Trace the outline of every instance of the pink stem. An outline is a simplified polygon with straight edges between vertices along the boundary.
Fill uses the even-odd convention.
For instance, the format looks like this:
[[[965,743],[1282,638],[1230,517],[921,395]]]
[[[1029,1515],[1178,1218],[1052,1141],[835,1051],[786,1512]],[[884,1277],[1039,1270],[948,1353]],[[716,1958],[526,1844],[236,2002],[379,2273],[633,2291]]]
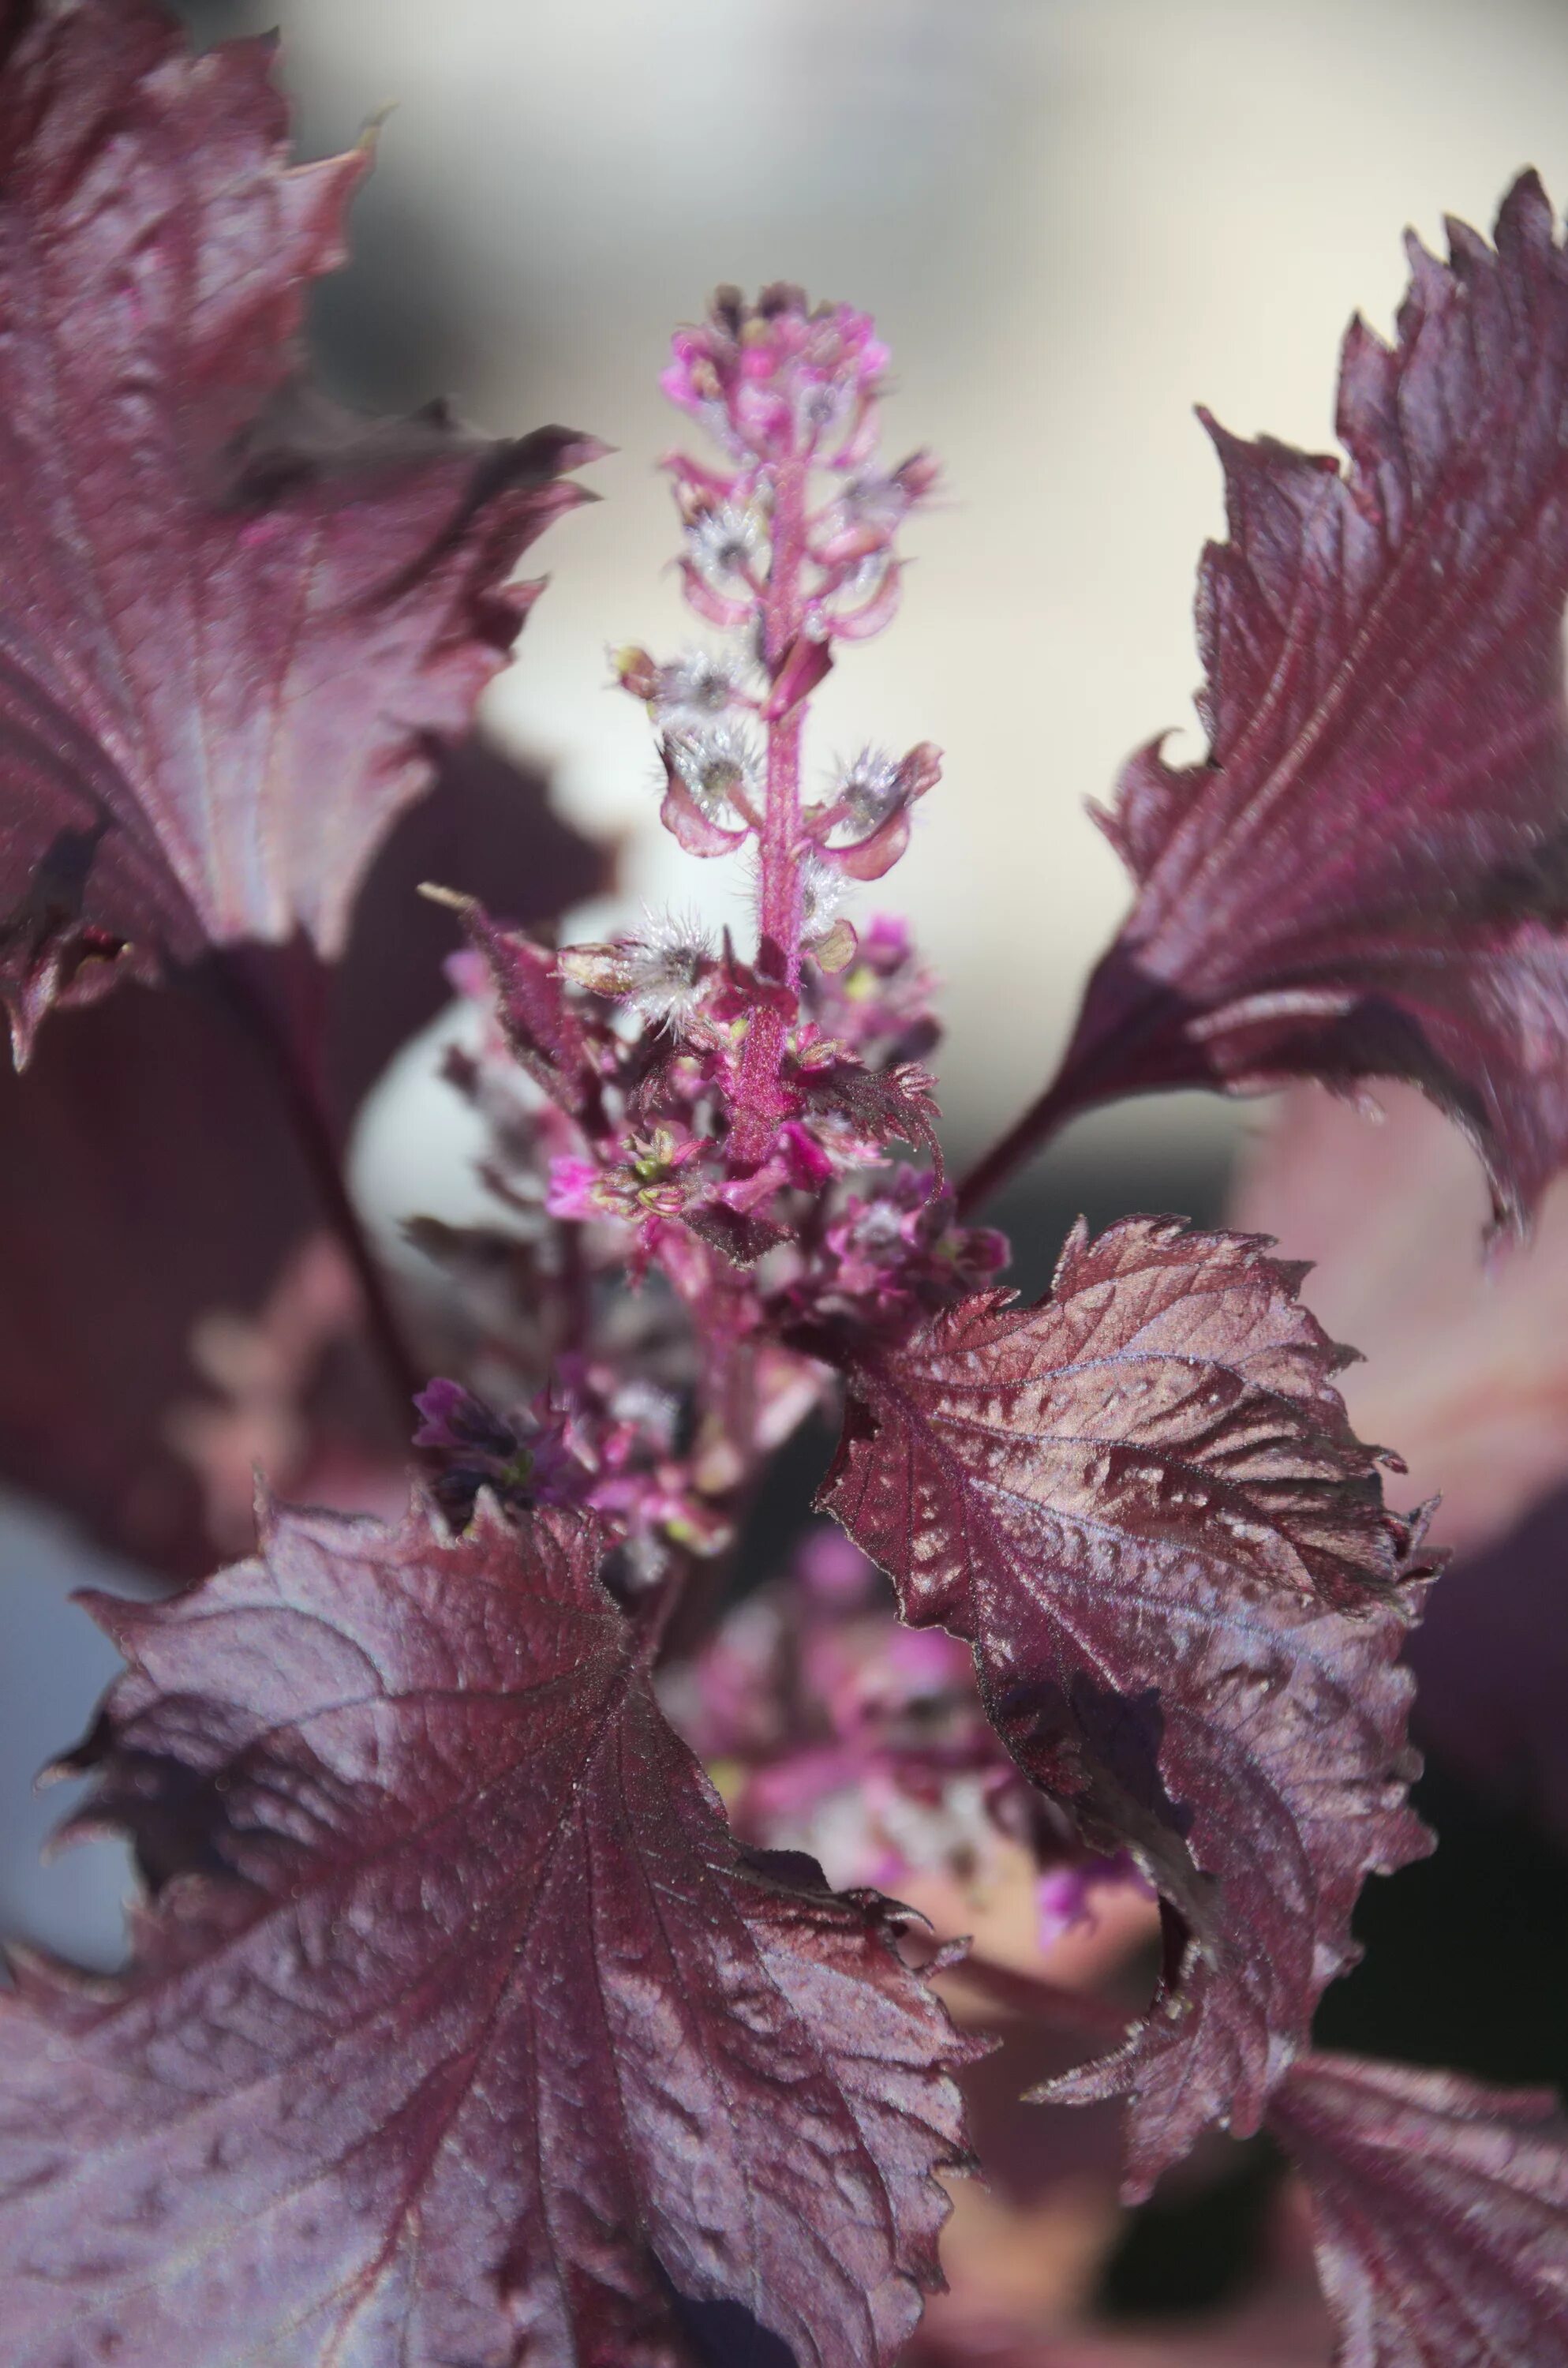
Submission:
[[[800,982],[803,894],[800,863],[800,775],[803,707],[796,707],[788,716],[767,726],[767,806],[760,836],[759,973],[794,996]],[[803,621],[805,606],[801,576],[808,555],[806,512],[809,461],[793,454],[775,466],[773,472],[772,552],[761,609],[763,653],[770,676],[776,676]],[[768,1154],[779,1122],[790,1113],[778,1084],[791,1015],[770,1004],[754,1013],[742,1061],[740,1107],[731,1139],[731,1157],[741,1167],[754,1166]]]

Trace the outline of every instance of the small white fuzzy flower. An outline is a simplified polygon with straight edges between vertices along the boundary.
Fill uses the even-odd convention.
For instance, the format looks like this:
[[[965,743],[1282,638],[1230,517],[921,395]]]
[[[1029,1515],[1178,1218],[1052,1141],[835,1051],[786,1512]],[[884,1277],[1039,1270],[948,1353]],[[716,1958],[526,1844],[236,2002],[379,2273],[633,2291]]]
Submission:
[[[848,422],[854,399],[854,389],[839,380],[826,378],[803,383],[797,397],[796,413],[801,430],[824,442]]]
[[[695,567],[710,583],[721,588],[753,567],[764,551],[765,540],[761,523],[754,509],[725,502],[702,512],[686,529],[687,553]]]
[[[824,935],[831,927],[850,893],[851,884],[837,868],[809,855],[801,860],[800,873],[802,892],[802,934],[808,940]]]
[[[832,803],[843,804],[843,820],[863,832],[876,828],[893,810],[902,792],[901,769],[897,761],[882,750],[867,746],[849,765],[840,767],[832,791]]]
[[[641,936],[623,944],[625,986],[621,991],[625,1001],[653,1021],[673,1026],[689,1018],[697,1007],[707,969],[711,960],[711,945],[701,929],[689,916],[671,914],[648,918]]]
[[[855,527],[863,527],[890,539],[912,506],[910,493],[895,475],[868,471],[846,482],[835,505],[835,524],[846,532]]]
[[[705,730],[675,731],[668,735],[669,751],[684,786],[707,818],[728,825],[742,818],[744,805],[756,802],[761,787],[761,764],[755,745],[741,728],[726,722]]]
[[[689,651],[659,668],[653,703],[661,719],[675,724],[688,724],[699,728],[728,713],[741,693],[741,668],[733,657],[699,651]]]

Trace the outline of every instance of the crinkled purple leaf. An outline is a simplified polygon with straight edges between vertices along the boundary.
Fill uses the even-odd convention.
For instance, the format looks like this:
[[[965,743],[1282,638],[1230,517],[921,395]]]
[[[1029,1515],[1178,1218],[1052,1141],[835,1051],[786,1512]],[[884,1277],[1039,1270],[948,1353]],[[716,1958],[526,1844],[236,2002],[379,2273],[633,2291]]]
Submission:
[[[0,2309],[12,2368],[199,2368],[237,2360],[432,2368],[696,2368],[690,2311],[715,2305],[776,2336],[802,2368],[890,2363],[938,2278],[935,2243],[948,2205],[934,2173],[962,2157],[955,2066],[972,2051],[894,1948],[898,1914],[870,1896],[834,1896],[808,1861],[747,1853],[733,1839],[709,1782],[656,1707],[633,1626],[598,1584],[597,1539],[576,1517],[547,1514],[520,1531],[488,1508],[457,1542],[416,1505],[400,1528],[315,1513],[269,1517],[260,1556],[157,1607],[97,1598],[95,1611],[131,1660],[77,1764],[97,1768],[98,1795],[85,1816],[154,1839],[175,1877],[142,1920],[132,1974],[110,1986],[31,1964],[0,2010]]]
[[[506,586],[519,556],[548,521],[584,496],[559,473],[597,449],[558,428],[507,445],[471,438],[437,407],[404,424],[353,421],[300,386],[300,323],[310,282],[344,260],[343,213],[369,153],[289,168],[284,105],[267,80],[271,44],[246,40],[194,57],[176,24],[148,0],[72,0],[24,11],[0,79],[0,528],[8,558],[0,632],[0,984],[20,1061],[51,1002],[91,998],[119,966],[153,976],[162,954],[187,962],[211,945],[305,935],[328,957],[342,951],[358,882],[389,825],[431,778],[431,734],[456,737],[515,635],[529,595]]]
[[[1312,2199],[1320,2272],[1337,2335],[1336,2368],[1562,2368],[1568,2360],[1568,2128],[1549,2092],[1498,2089],[1462,2078],[1328,2055],[1311,2055],[1293,2066],[1275,2096],[1269,2121],[1306,2177]]]
[[[219,1313],[253,1319],[299,1246],[323,1221],[263,1047],[242,1023],[217,957],[176,974],[154,995],[135,985],[47,1031],[25,1074],[0,1071],[0,1474],[78,1518],[102,1541],[156,1572],[190,1578],[211,1567],[215,1547],[189,1459],[176,1451],[173,1418],[210,1397],[191,1354],[197,1325]],[[608,857],[551,815],[540,780],[472,742],[440,758],[437,787],[396,823],[366,879],[345,959],[329,968],[303,943],[243,952],[253,986],[301,1034],[301,1058],[323,1060],[340,1131],[400,1044],[429,1019],[448,994],[440,962],[454,941],[452,916],[417,896],[417,883],[433,877],[471,891],[484,883],[517,916],[540,922],[606,884]],[[412,1414],[394,1423],[384,1388],[351,1348],[334,1357],[305,1406],[312,1449],[403,1462]],[[293,1489],[325,1486],[319,1470],[279,1468],[275,1450],[267,1461],[276,1481]]]
[[[1189,1233],[1175,1219],[1134,1219],[1067,1243],[1050,1299],[1030,1309],[987,1292],[851,1364],[846,1433],[823,1502],[895,1581],[906,1620],[941,1622],[971,1642],[987,1709],[1025,1771],[1072,1810],[1094,1848],[1131,1847],[1167,1901],[1168,1960],[1154,2009],[1119,2053],[1052,2092],[1076,2099],[1131,2093],[1129,2186],[1138,2194],[1215,2119],[1245,2135],[1306,2032],[1323,1987],[1353,1960],[1349,1916],[1364,1877],[1423,1854],[1427,1838],[1406,1803],[1408,1679],[1396,1663],[1419,1590],[1418,1528],[1384,1508],[1375,1454],[1354,1439],[1331,1377],[1344,1360],[1295,1295],[1300,1275],[1246,1236]]]
[[[559,966],[555,951],[515,928],[496,921],[476,897],[458,900],[465,932],[485,966],[495,996],[497,1016],[511,1052],[537,1085],[574,1118],[583,1118],[596,1107],[600,1086],[586,1031],[567,991],[568,980]]]
[[[735,1210],[716,1200],[689,1204],[682,1212],[682,1221],[689,1230],[734,1266],[744,1269],[752,1267],[787,1237],[785,1230],[766,1218]]]
[[[1212,429],[1224,469],[1230,540],[1205,552],[1197,596],[1209,753],[1199,765],[1169,767],[1155,743],[1131,761],[1106,826],[1138,883],[1132,912],[1093,981],[1058,1083],[976,1179],[981,1188],[1073,1110],[1129,1092],[1194,1083],[1254,1091],[1306,1073],[1342,1086],[1363,1076],[1398,1076],[1418,1085],[1467,1131],[1487,1163],[1499,1215],[1523,1223],[1568,1155],[1568,723],[1562,648],[1568,572],[1568,263],[1540,182],[1526,174],[1503,203],[1493,249],[1462,223],[1449,223],[1447,264],[1410,241],[1412,279],[1392,348],[1357,319],[1344,345],[1337,419],[1351,464]]]
[[[835,1110],[865,1135],[884,1141],[893,1137],[926,1152],[930,1158],[936,1192],[943,1190],[946,1179],[941,1146],[936,1132],[935,1078],[915,1063],[898,1064],[874,1071],[847,1057],[816,1068],[799,1064],[790,1079],[811,1109]]]

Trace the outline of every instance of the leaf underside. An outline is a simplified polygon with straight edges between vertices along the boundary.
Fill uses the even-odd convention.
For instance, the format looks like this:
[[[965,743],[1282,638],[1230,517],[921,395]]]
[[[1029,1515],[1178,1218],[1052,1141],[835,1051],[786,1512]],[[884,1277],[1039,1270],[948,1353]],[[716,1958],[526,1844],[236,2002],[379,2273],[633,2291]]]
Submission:
[[[1299,2163],[1311,2194],[1320,2274],[1335,2326],[1337,2368],[1556,2368],[1568,2362],[1568,2127],[1550,2093],[1496,2089],[1460,2077],[1331,2055],[1307,2055],[1289,2073],[1271,2108],[1270,2123]]]

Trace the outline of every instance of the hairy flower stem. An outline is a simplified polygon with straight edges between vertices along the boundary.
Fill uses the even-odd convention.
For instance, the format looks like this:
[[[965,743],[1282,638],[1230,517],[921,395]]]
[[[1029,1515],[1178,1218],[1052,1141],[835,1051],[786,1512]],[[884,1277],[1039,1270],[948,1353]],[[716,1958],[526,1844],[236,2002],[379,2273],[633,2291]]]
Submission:
[[[319,1066],[279,1015],[268,994],[247,973],[241,959],[229,954],[219,958],[219,971],[233,1011],[263,1053],[275,1079],[326,1223],[347,1260],[359,1287],[368,1338],[392,1398],[400,1436],[409,1429],[411,1405],[426,1378],[411,1351],[378,1260],[344,1178],[340,1131],[330,1110]]]
[[[803,894],[801,870],[800,800],[803,704],[767,726],[766,811],[759,843],[759,972],[795,996],[800,983]],[[809,460],[793,455],[777,463],[772,473],[772,553],[762,611],[763,654],[770,677],[776,677],[803,620],[804,600],[801,578],[807,550],[806,518]],[[785,1110],[779,1095],[779,1077],[790,1021],[790,1010],[770,1004],[753,1014],[742,1064],[740,1106],[730,1145],[733,1161],[744,1167],[765,1157]]]

